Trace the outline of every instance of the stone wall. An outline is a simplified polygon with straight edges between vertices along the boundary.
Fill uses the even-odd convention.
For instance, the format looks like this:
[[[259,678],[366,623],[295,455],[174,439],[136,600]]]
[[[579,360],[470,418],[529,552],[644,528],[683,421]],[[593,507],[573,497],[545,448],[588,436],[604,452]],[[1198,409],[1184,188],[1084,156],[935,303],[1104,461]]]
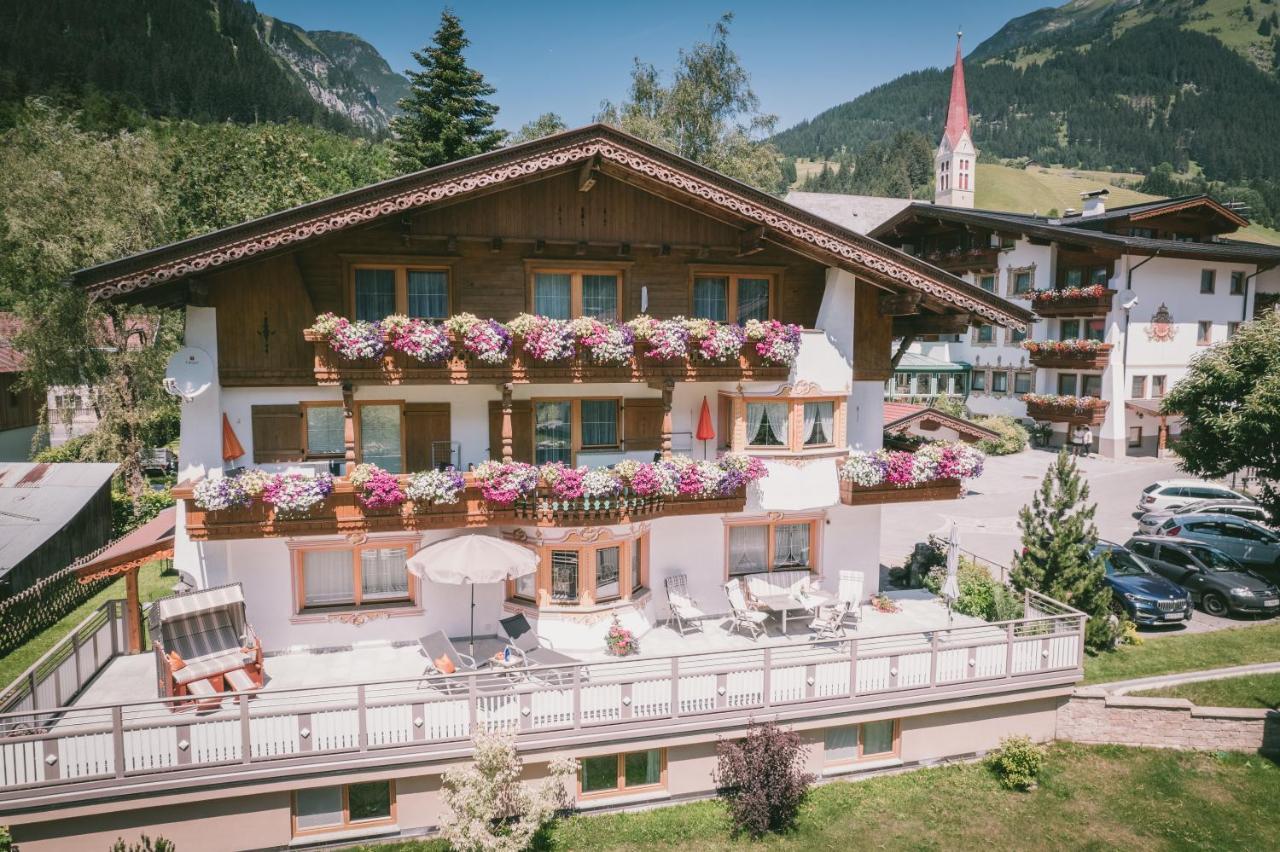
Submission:
[[[1116,744],[1134,746],[1196,750],[1280,753],[1280,712],[1254,709],[1199,707],[1184,699],[1141,697],[1110,694],[1099,688],[1078,689],[1057,711],[1057,739],[1090,744]]]

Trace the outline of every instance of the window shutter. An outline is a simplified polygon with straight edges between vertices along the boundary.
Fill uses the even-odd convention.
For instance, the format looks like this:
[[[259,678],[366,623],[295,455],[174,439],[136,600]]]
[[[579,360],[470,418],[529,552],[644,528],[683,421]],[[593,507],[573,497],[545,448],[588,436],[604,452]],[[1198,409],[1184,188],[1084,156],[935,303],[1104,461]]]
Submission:
[[[301,404],[287,405],[256,405],[251,407],[253,458],[255,463],[300,461],[304,459],[303,446],[303,416]]]
[[[441,442],[446,444],[451,440],[450,407],[449,403],[406,403],[404,407],[404,432],[407,472],[416,472],[432,469],[432,445]],[[451,461],[451,452],[445,445],[437,448],[437,463],[447,463]]]
[[[623,401],[623,427],[624,449],[628,451],[643,450],[657,450],[661,448],[661,431],[663,416],[662,400],[658,398],[630,398]]]
[[[532,402],[526,401],[512,401],[512,430],[513,460],[529,463],[533,463],[533,425]],[[490,401],[489,406],[489,429],[490,435],[489,458],[501,461],[502,453],[502,401]]]

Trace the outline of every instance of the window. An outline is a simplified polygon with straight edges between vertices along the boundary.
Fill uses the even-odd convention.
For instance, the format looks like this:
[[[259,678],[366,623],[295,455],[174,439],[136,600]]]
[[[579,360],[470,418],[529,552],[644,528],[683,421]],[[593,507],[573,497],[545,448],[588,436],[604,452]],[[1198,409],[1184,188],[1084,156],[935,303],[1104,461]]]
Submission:
[[[861,724],[829,728],[824,731],[824,763],[828,766],[840,766],[868,760],[882,760],[898,756],[900,743],[900,726],[896,720],[883,720]]]
[[[603,536],[597,541],[589,543],[552,542],[538,546],[539,568],[535,574],[508,582],[508,597],[541,604],[585,605],[633,598],[645,589],[647,578],[647,534],[617,537]]]
[[[894,381],[896,393],[901,396],[909,396],[911,392],[912,380],[912,374],[901,372],[895,373]]]
[[[1090,270],[1090,276],[1089,283],[1092,285],[1106,285],[1108,280],[1108,271],[1106,267],[1096,267]]]
[[[621,445],[621,400],[616,398],[592,399],[533,400],[534,463],[561,462],[567,465],[576,465],[578,452],[585,450],[618,449]]]
[[[1102,376],[1097,374],[1081,375],[1081,396],[1100,398],[1102,387]]]
[[[403,453],[401,436],[402,402],[358,402],[356,420],[358,461],[377,465],[391,473],[404,473]]]
[[[1238,331],[1241,324],[1239,321],[1227,322],[1227,337],[1228,339],[1235,336]]]
[[[1154,229],[1139,227],[1130,227],[1129,232],[1130,236],[1152,239],[1157,235]]]
[[[1144,557],[1154,558],[1156,550],[1156,545],[1150,541],[1132,541],[1128,546],[1137,554]]]
[[[747,444],[751,447],[776,447],[788,445],[789,429],[788,419],[789,407],[786,402],[747,402],[746,407],[747,431]]]
[[[1076,396],[1078,389],[1078,375],[1068,373],[1066,374],[1059,374],[1057,390],[1058,395],[1067,396]]]
[[[992,374],[992,383],[991,392],[995,394],[1003,394],[1007,392],[1008,382],[1008,374],[1004,371],[994,371]]]
[[[1106,319],[1099,318],[1086,320],[1084,326],[1084,339],[1097,341],[1101,342],[1105,340],[1106,330]]]
[[[776,570],[817,569],[817,539],[820,521],[816,519],[794,520],[783,519],[779,521],[759,522],[734,522],[727,525],[727,575],[729,578]]]
[[[962,373],[958,373],[951,376],[950,391],[951,394],[962,396],[966,394],[966,375]]]
[[[1078,268],[1074,268],[1065,270],[1064,282],[1066,287],[1080,287],[1083,281],[1083,270]]]
[[[567,401],[542,401],[534,403],[535,425],[534,429],[535,455],[535,463],[560,462],[571,465],[573,461],[572,454],[572,402]]]
[[[803,403],[803,426],[802,430],[803,442],[805,446],[827,446],[834,443],[834,401],[816,401]]]
[[[294,791],[293,798],[293,835],[301,835],[392,823],[395,819],[396,796],[393,781],[375,781]]]
[[[1141,399],[1146,398],[1146,376],[1140,375],[1135,375],[1132,379],[1131,399]]]
[[[1014,394],[1023,394],[1030,393],[1032,389],[1032,374],[1028,372],[1016,372],[1014,375]]]
[[[1198,321],[1197,344],[1204,346],[1211,345],[1212,341],[1212,331],[1213,323],[1210,321]]]
[[[1205,269],[1201,271],[1200,282],[1200,294],[1214,294],[1215,286],[1216,271],[1211,269]]]
[[[751,319],[767,320],[774,314],[773,298],[775,275],[756,272],[744,273],[728,271],[695,274],[691,286],[691,313],[693,317],[742,324]]]
[[[1128,446],[1131,448],[1141,448],[1143,439],[1141,426],[1135,426],[1129,428]]]
[[[1162,398],[1165,394],[1166,376],[1162,375],[1153,375],[1151,378],[1151,394],[1152,398]]]
[[[996,276],[988,274],[980,276],[979,280],[979,284],[982,289],[995,294],[996,288]]]
[[[643,751],[579,758],[579,798],[591,798],[641,790],[660,789],[666,787],[666,749],[651,749]]]
[[[990,324],[980,324],[976,330],[976,342],[980,344],[989,344],[994,342],[994,326]]]
[[[1059,340],[1074,340],[1080,338],[1080,320],[1076,319],[1065,319],[1060,321],[1059,326]]]
[[[323,404],[303,403],[304,421],[304,451],[306,458],[320,458],[343,457],[345,453],[345,415],[342,406],[338,404]]]
[[[583,448],[613,448],[619,445],[618,435],[619,401],[615,399],[600,400],[592,399],[585,399],[580,402],[581,414],[582,444]]]
[[[1011,329],[1009,331],[1009,343],[1016,346],[1027,339],[1027,333],[1025,330]]]
[[[351,276],[351,298],[354,318],[358,320],[379,321],[389,315],[398,313],[417,318],[441,321],[447,318],[450,312],[449,270],[445,267],[425,267],[395,264],[362,264],[353,266]]]
[[[1011,270],[1011,288],[1013,294],[1024,294],[1032,291],[1034,283],[1034,270],[1029,268],[1027,269]]]
[[[985,371],[973,371],[971,381],[971,391],[980,393],[986,391],[986,375]]]
[[[1232,271],[1230,274],[1230,287],[1229,291],[1230,295],[1245,295],[1245,282],[1246,280],[1244,271]]]
[[[300,548],[294,551],[297,577],[297,611],[338,607],[346,609],[397,602],[413,602],[414,592],[406,567],[407,560],[412,553],[412,544],[383,541],[353,547],[345,546]]]
[[[533,313],[558,319],[569,319],[584,316],[611,321],[621,320],[622,286],[623,274],[621,269],[536,269],[531,272],[529,308]]]

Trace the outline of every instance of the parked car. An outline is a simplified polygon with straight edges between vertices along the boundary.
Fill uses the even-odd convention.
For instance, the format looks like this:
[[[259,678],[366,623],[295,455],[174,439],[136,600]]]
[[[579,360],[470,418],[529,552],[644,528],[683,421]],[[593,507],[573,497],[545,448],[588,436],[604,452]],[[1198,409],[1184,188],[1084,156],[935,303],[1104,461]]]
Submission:
[[[1230,613],[1267,614],[1280,611],[1280,589],[1260,575],[1245,568],[1228,555],[1215,547],[1189,539],[1163,536],[1136,536],[1127,541],[1127,547],[1158,574],[1176,583],[1189,591],[1193,600],[1209,614],[1220,616]]]
[[[1180,514],[1225,514],[1246,519],[1265,525],[1270,525],[1270,518],[1266,510],[1251,501],[1243,500],[1202,500],[1190,503],[1176,510],[1167,510],[1147,512],[1139,521],[1139,534],[1148,535],[1155,534],[1160,525],[1171,517]]]
[[[1175,536],[1207,543],[1226,553],[1245,566],[1280,567],[1280,535],[1252,521],[1221,514],[1182,514],[1171,517],[1157,528],[1160,535]]]
[[[1102,555],[1105,565],[1104,582],[1112,588],[1114,605],[1122,609],[1129,620],[1141,625],[1187,621],[1191,619],[1193,609],[1190,596],[1183,588],[1156,574],[1122,546],[1109,542],[1098,542],[1093,553]]]
[[[1178,509],[1190,503],[1200,500],[1249,500],[1246,496],[1233,491],[1227,487],[1201,480],[1189,479],[1159,481],[1144,488],[1137,507],[1139,511],[1145,512]]]

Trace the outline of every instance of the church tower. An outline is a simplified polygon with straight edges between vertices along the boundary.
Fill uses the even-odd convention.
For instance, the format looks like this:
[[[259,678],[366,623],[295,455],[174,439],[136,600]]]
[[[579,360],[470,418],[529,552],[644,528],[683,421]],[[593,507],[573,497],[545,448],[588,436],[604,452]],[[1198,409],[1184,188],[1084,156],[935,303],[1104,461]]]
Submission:
[[[943,137],[935,155],[935,204],[973,209],[975,196],[974,187],[977,153],[971,138],[961,47],[961,33],[957,33],[957,43],[946,125]]]

